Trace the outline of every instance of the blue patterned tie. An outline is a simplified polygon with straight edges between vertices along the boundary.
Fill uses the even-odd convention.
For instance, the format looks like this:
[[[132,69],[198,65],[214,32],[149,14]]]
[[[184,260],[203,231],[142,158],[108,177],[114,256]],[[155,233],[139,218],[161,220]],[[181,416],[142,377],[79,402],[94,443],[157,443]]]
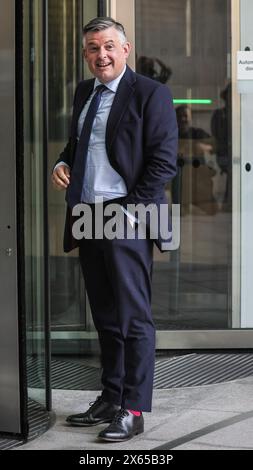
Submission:
[[[66,192],[66,200],[69,207],[72,208],[77,204],[81,203],[81,198],[83,186],[83,182],[88,148],[91,133],[93,124],[100,102],[102,93],[106,89],[106,85],[100,85],[96,87],[96,92],[92,99],[85,118],[80,137],[77,147],[75,155],[74,163],[73,167],[71,171],[70,182],[69,186]]]

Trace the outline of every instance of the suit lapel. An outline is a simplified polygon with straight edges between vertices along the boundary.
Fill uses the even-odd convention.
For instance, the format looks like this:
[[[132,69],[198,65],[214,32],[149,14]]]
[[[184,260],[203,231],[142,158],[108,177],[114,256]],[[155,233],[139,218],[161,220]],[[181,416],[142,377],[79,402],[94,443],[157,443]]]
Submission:
[[[94,83],[95,79],[93,79],[85,83],[84,81],[83,85],[80,90],[77,97],[76,96],[76,101],[73,112],[72,131],[72,135],[76,136],[77,130],[78,120],[81,113],[85,104],[92,92],[94,87]]]
[[[134,92],[134,84],[136,80],[136,76],[134,72],[127,66],[126,71],[121,80],[118,87],[108,118],[106,132],[106,144],[107,152],[110,147],[116,134],[117,129],[121,119],[127,107],[131,97]],[[86,82],[83,82],[77,97],[73,112],[72,129],[72,134],[75,138],[77,131],[78,119],[85,104],[92,92],[94,87],[94,83],[95,79],[92,79]]]
[[[123,115],[135,90],[133,85],[136,80],[135,74],[127,65],[127,69],[120,82],[108,117],[106,132],[106,143],[107,153],[110,148],[117,131],[118,126]]]

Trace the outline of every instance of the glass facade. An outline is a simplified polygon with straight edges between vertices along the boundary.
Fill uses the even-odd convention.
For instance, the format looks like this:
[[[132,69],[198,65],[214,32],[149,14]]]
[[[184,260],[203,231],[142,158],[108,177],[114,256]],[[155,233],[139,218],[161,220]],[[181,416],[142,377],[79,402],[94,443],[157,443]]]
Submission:
[[[170,87],[174,98],[179,127],[178,175],[167,188],[168,197],[181,206],[181,242],[178,250],[162,254],[155,248],[153,279],[153,313],[158,333],[174,331],[224,331],[234,326],[232,316],[233,293],[232,284],[232,224],[233,220],[232,185],[232,125],[231,2],[191,0],[140,0],[129,4],[129,18],[135,18],[133,53],[137,71]],[[28,351],[29,355],[34,357],[34,352],[43,359],[43,336],[45,279],[49,276],[52,348],[53,354],[69,355],[98,356],[98,344],[81,273],[77,249],[65,256],[62,244],[65,216],[65,193],[53,191],[50,178],[54,163],[68,140],[73,97],[77,82],[90,76],[82,56],[82,26],[97,15],[98,2],[73,0],[48,0],[44,12],[47,34],[42,38],[41,14],[42,7],[33,0],[24,2],[24,47],[27,51],[24,67],[25,153],[26,229],[26,260],[28,312],[28,330],[31,340]],[[49,272],[45,272],[43,239],[45,207],[43,188],[47,184],[49,244]],[[110,2],[110,14],[114,15],[128,27],[128,19],[120,17],[120,2]],[[45,88],[47,104],[46,115],[48,130],[46,137],[42,116]],[[41,360],[38,376],[46,378]],[[46,159],[48,182],[42,179]],[[169,341],[165,342],[159,348],[170,348]],[[46,43],[46,55],[41,52]]]
[[[173,94],[179,129],[178,175],[172,186],[167,188],[169,196],[181,205],[181,241],[179,250],[161,255],[157,250],[155,257],[153,288],[153,311],[157,329],[225,329],[231,327],[231,309],[232,281],[231,274],[232,252],[232,127],[231,64],[231,1],[210,0],[205,2],[198,0],[140,0],[135,3],[136,33],[136,68],[138,72],[169,86]]]
[[[81,275],[77,251],[66,257],[63,252],[62,241],[64,227],[65,209],[64,194],[53,191],[49,180],[53,165],[68,140],[73,96],[77,83],[88,74],[83,62],[82,53],[82,23],[97,14],[97,5],[95,1],[85,2],[77,0],[50,0],[44,3],[37,0],[23,1],[23,92],[24,114],[23,118],[24,130],[24,211],[25,243],[25,288],[27,343],[28,396],[44,405],[48,404],[49,396],[48,330],[49,326],[48,307],[51,311],[51,329],[53,339],[58,339],[53,344],[53,352],[57,352],[59,343],[67,353],[69,344],[72,352],[78,352],[78,343],[72,344],[71,334],[87,328],[85,289]]]

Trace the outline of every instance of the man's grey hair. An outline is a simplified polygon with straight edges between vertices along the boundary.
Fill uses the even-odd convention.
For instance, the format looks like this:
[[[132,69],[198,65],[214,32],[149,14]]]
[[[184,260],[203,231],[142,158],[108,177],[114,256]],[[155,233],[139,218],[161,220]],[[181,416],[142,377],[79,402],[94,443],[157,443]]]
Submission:
[[[83,27],[83,33],[84,37],[88,32],[95,32],[102,31],[111,27],[113,27],[118,31],[122,44],[124,44],[127,40],[126,34],[123,25],[112,18],[110,17],[98,17],[93,19],[87,24]]]

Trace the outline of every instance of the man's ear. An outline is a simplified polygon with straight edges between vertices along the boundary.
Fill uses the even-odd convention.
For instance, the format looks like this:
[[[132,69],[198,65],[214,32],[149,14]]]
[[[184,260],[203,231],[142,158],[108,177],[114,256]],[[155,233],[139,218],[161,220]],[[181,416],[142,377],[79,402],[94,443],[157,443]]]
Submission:
[[[128,42],[126,42],[123,46],[126,59],[127,58],[128,58],[131,51],[131,44]]]

